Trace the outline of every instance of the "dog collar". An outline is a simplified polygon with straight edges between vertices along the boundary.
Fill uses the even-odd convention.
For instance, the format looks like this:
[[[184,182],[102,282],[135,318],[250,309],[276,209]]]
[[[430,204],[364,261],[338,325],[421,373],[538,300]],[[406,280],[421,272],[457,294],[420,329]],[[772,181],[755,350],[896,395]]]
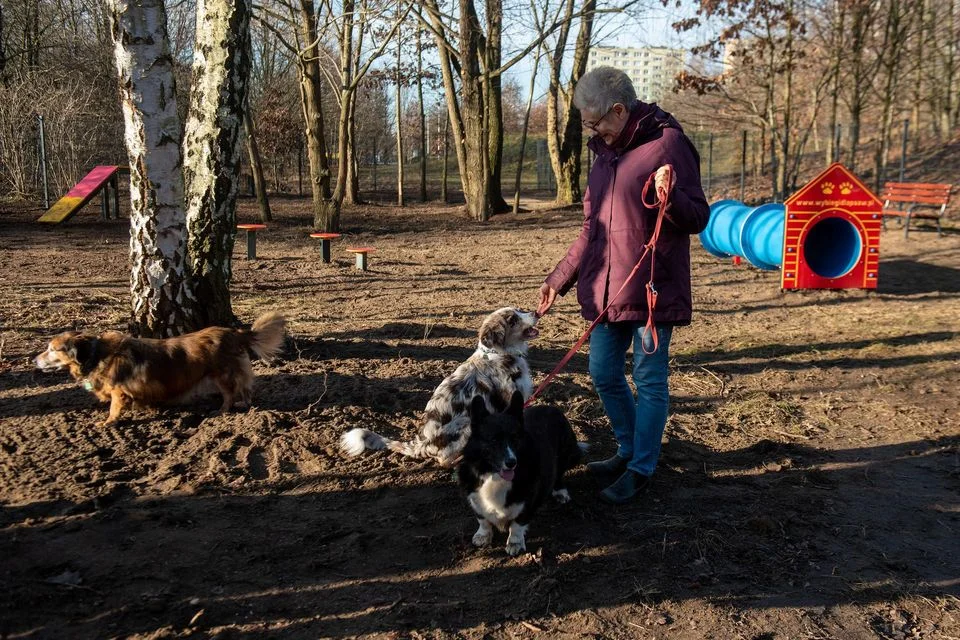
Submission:
[[[84,379],[81,381],[81,385],[87,392],[93,391],[94,387],[92,383],[91,383],[89,379]]]
[[[485,359],[490,359],[491,355],[509,356],[517,358],[526,359],[527,353],[514,353],[510,352],[506,353],[487,347],[483,344],[479,342],[477,350],[482,354]]]
[[[482,354],[485,359],[489,359],[491,354],[495,354],[498,352],[486,346],[482,343],[478,343],[478,351]]]

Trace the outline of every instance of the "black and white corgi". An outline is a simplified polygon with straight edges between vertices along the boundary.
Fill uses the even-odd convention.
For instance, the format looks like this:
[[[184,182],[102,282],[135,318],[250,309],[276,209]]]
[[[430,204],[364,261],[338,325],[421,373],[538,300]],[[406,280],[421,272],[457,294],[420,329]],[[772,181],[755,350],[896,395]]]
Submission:
[[[483,547],[492,543],[493,526],[502,531],[509,531],[505,550],[511,557],[525,551],[525,534],[535,512],[548,497],[552,496],[561,504],[571,499],[563,483],[563,473],[581,463],[582,451],[570,424],[558,408],[550,406],[535,406],[523,410],[524,399],[520,392],[514,392],[506,412],[490,414],[482,398],[475,396],[470,407],[471,434],[466,444],[457,472],[459,483],[477,517],[479,526],[472,539],[474,546]]]

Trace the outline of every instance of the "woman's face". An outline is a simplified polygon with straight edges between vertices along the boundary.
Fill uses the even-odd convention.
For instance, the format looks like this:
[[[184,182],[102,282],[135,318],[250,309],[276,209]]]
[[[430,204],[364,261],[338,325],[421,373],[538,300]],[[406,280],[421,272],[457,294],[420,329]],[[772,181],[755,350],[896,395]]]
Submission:
[[[596,113],[585,110],[581,111],[581,115],[584,128],[599,136],[608,146],[613,144],[623,129],[629,117],[629,111],[620,103],[616,103],[605,113]]]

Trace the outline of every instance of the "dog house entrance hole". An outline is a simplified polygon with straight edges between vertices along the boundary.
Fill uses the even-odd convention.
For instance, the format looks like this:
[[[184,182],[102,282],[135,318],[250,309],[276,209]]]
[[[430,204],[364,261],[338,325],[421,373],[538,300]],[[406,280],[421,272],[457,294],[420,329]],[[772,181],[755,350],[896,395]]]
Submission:
[[[862,254],[862,240],[859,231],[855,225],[844,218],[836,217],[827,217],[815,223],[808,233],[803,249],[805,261],[811,270],[820,277],[829,278],[836,278],[844,276],[857,266]]]

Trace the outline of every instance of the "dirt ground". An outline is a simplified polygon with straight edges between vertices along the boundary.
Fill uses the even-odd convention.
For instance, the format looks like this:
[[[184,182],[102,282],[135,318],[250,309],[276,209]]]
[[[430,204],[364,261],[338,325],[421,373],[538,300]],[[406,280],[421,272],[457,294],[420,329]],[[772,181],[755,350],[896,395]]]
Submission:
[[[631,506],[611,507],[597,501],[599,486],[581,467],[571,477],[572,504],[545,508],[530,528],[527,554],[510,559],[501,546],[476,551],[469,542],[476,524],[449,471],[381,452],[346,461],[336,451],[337,436],[349,428],[368,425],[389,434],[411,434],[435,385],[473,350],[480,318],[500,305],[532,306],[543,277],[579,231],[579,210],[538,210],[477,225],[450,208],[369,206],[345,211],[346,238],[333,244],[334,264],[324,265],[310,238],[306,200],[274,200],[277,219],[260,238],[258,259],[248,262],[238,241],[233,298],[236,313],[247,323],[266,310],[281,309],[290,319],[288,346],[279,361],[257,364],[254,409],[214,416],[215,402],[136,412],[117,427],[98,428],[106,409],[62,373],[39,374],[31,361],[52,334],[68,329],[124,329],[128,303],[126,223],[97,221],[97,206],[56,229],[33,223],[40,211],[0,207],[0,638],[514,638],[841,639],[960,638],[960,319],[960,225],[950,224],[945,237],[919,230],[905,240],[895,226],[882,235],[879,290],[780,292],[778,275],[712,258],[694,240],[695,321],[674,334],[671,381],[672,407],[660,466],[651,491]],[[544,396],[563,408],[596,457],[608,456],[615,446],[580,353]],[[571,294],[545,318],[529,356],[536,381],[549,371],[585,328]],[[375,245],[369,272],[357,271],[345,246]],[[241,218],[254,220],[253,202],[243,201]]]

